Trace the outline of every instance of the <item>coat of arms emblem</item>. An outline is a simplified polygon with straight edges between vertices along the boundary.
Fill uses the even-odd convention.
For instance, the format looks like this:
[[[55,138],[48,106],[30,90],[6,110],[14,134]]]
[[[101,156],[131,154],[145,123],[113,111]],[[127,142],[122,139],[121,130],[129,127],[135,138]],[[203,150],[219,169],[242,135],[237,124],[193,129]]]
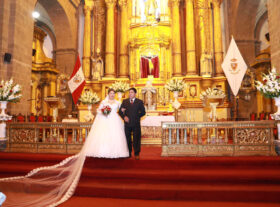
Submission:
[[[74,78],[74,80],[73,78],[74,83],[78,84],[82,81],[82,77],[77,73]]]
[[[238,62],[236,58],[232,58],[231,60],[230,58],[230,64],[231,68],[230,66],[230,72],[233,74],[237,74],[240,70],[238,67]]]

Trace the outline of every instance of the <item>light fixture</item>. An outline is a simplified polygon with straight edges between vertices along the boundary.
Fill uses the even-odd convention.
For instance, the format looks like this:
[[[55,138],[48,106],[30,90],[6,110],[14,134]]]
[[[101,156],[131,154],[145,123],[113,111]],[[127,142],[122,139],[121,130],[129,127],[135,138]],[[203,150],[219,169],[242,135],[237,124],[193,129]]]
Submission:
[[[39,18],[40,14],[39,12],[35,11],[33,11],[32,14],[33,18],[35,19]]]

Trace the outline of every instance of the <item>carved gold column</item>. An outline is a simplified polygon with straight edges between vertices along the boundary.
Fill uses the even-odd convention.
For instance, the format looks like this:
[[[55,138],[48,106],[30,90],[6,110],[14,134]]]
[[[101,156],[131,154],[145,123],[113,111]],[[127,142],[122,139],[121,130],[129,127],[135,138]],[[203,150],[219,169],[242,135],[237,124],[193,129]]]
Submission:
[[[85,76],[86,80],[90,78],[90,66],[91,48],[91,15],[92,7],[85,4],[84,9],[84,17],[85,15],[84,24],[84,31],[83,50],[83,69]]]
[[[206,53],[206,41],[205,24],[205,8],[206,10],[205,0],[198,0],[197,3],[198,9],[199,25],[200,38],[201,50],[201,55]]]
[[[128,50],[127,46],[128,42],[127,21],[127,0],[119,0],[119,3],[121,11],[121,22],[120,41],[120,71],[119,76],[124,78],[128,77]]]
[[[181,76],[181,48],[180,29],[179,8],[180,0],[171,0],[172,6],[172,44],[173,62],[173,76],[176,77]]]
[[[190,75],[195,75],[197,74],[196,67],[196,61],[195,42],[195,38],[194,19],[194,8],[193,10],[194,4],[194,0],[186,0],[186,43],[187,63],[187,74]]]
[[[115,40],[114,36],[115,32],[114,23],[114,9],[116,2],[116,0],[105,0],[106,5],[107,9],[106,29],[106,47],[105,66],[105,77],[115,77],[115,50],[114,52],[115,46]]]
[[[217,76],[223,76],[223,74],[224,74],[221,66],[223,59],[223,50],[222,39],[221,20],[220,11],[220,7],[222,0],[213,0],[214,14],[214,39],[215,57],[216,75]]]

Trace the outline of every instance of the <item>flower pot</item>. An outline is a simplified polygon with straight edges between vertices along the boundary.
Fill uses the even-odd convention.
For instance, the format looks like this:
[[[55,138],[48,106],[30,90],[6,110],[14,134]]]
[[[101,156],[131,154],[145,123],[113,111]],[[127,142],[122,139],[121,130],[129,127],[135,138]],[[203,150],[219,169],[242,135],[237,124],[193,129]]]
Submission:
[[[7,116],[7,113],[6,115],[5,111],[7,107],[7,103],[9,102],[5,101],[0,101],[0,104],[1,112],[0,116]]]
[[[275,150],[277,155],[280,155],[280,140],[275,140],[274,142],[275,146]]]
[[[94,119],[94,115],[92,113],[92,104],[88,104],[87,106],[88,110],[88,114],[85,115],[84,118],[87,122],[88,120],[88,122],[93,120]]]
[[[92,108],[92,104],[89,104],[87,105],[89,113],[91,113]]]
[[[175,99],[178,99],[179,91],[173,91],[173,95]]]
[[[123,96],[123,93],[121,92],[117,92],[118,99],[121,100]]]
[[[273,114],[276,115],[280,115],[280,97],[276,97],[275,99],[274,97],[275,103],[275,104],[277,107],[277,112]]]
[[[0,138],[0,151],[4,151],[7,147],[7,138]]]

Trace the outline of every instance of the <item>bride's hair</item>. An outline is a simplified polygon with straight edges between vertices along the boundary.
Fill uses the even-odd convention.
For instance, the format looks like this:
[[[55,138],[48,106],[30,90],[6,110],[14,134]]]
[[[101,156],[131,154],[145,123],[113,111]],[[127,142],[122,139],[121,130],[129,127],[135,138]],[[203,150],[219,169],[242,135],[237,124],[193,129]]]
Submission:
[[[115,94],[116,92],[113,88],[109,88],[108,91],[108,95],[112,90]]]

